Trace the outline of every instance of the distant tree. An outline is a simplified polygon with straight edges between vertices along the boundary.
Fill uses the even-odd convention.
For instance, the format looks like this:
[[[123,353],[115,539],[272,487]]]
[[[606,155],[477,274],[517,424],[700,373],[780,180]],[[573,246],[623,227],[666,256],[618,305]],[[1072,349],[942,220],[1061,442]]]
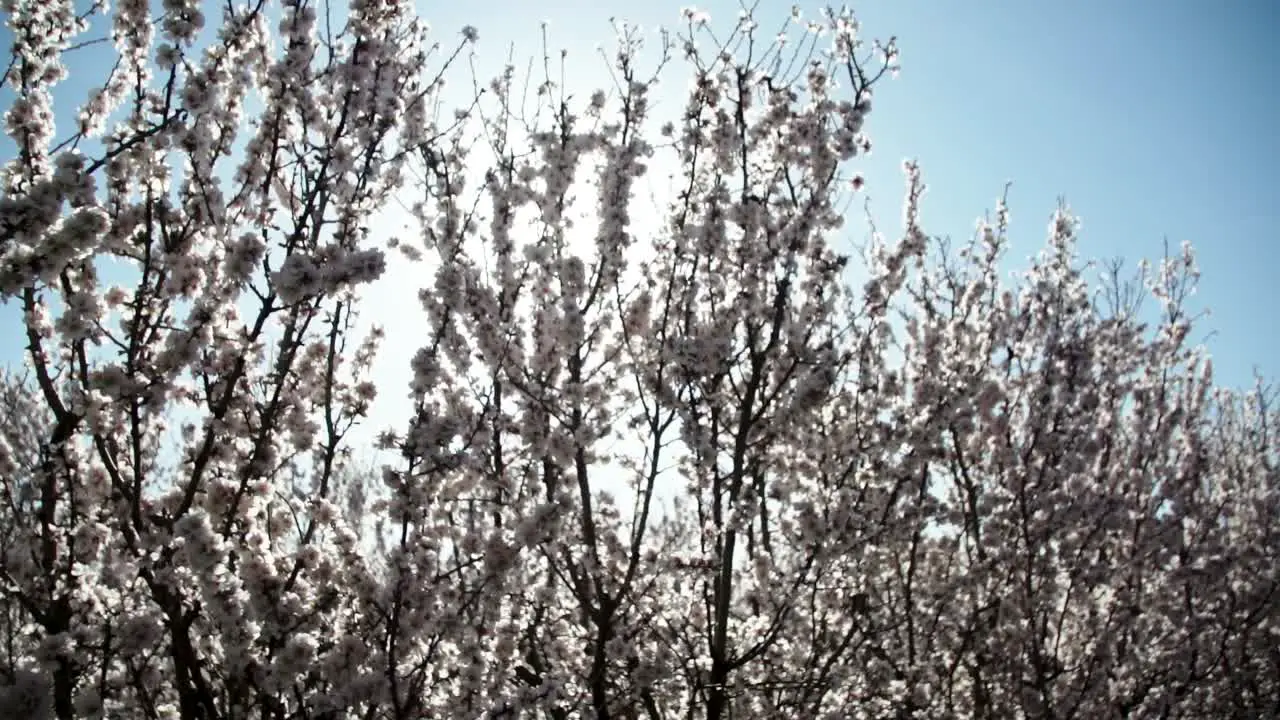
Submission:
[[[1096,285],[1075,255],[1077,225],[1065,207],[1052,216],[1047,247],[1016,284],[1001,280],[1009,217],[1004,204],[960,247],[927,236],[918,219],[924,181],[909,162],[904,233],[894,242],[875,232],[859,263],[835,246],[848,197],[864,184],[847,166],[871,146],[863,133],[875,84],[898,62],[895,45],[864,42],[852,14],[833,12],[766,37],[747,14],[718,36],[696,10],[657,48],[660,71],[681,53],[694,79],[679,116],[653,134],[656,75],[640,71],[641,35],[622,25],[610,89],[572,96],[549,54],[523,85],[513,66],[457,108],[445,102],[442,61],[403,1],[356,0],[342,17],[304,1],[228,6],[203,45],[201,4],[123,2],[112,17],[119,63],[65,140],[56,140],[51,99],[86,21],[67,0],[10,0],[4,7],[13,39],[7,130],[18,152],[5,166],[0,211],[0,297],[22,307],[27,376],[0,382],[0,403],[17,418],[0,429],[1,714],[7,717],[248,718],[1251,718],[1280,716],[1280,452],[1272,393],[1217,390],[1184,302],[1198,274],[1188,247],[1126,286],[1115,272]],[[379,390],[369,372],[382,331],[357,331],[358,288],[380,279],[391,247],[424,262],[422,347],[411,357],[413,414],[380,444],[397,455],[372,474],[362,469],[353,435]],[[382,237],[376,215],[403,189],[417,193],[415,243]],[[673,168],[669,205],[655,229],[645,223],[640,182],[651,166]],[[104,260],[128,269],[124,288],[103,281]],[[1145,321],[1137,296],[1159,303]]]

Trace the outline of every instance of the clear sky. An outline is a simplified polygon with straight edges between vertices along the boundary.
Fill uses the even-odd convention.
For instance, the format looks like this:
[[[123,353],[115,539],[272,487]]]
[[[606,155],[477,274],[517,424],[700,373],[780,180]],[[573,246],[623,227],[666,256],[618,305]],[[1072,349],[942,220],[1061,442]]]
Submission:
[[[1220,383],[1250,385],[1255,367],[1272,379],[1280,376],[1280,138],[1280,45],[1280,4],[1271,0],[1227,0],[1218,4],[1185,0],[1090,0],[1067,2],[999,0],[868,0],[851,4],[869,36],[898,38],[903,69],[899,77],[880,86],[867,129],[875,145],[872,156],[862,161],[880,228],[897,228],[902,195],[901,160],[918,158],[929,186],[923,218],[929,233],[965,237],[1010,180],[1014,243],[1009,260],[1012,268],[1040,249],[1050,215],[1062,196],[1083,221],[1080,254],[1087,258],[1159,258],[1166,237],[1174,248],[1185,239],[1195,246],[1203,275],[1195,304],[1213,312],[1203,323]],[[536,49],[539,21],[550,20],[551,42],[594,66],[592,46],[608,40],[610,16],[629,18],[648,28],[673,23],[678,3],[572,0],[537,3],[497,0],[476,14],[457,4],[426,15],[440,29],[471,22],[481,29],[481,50]],[[734,0],[697,3],[721,28],[731,25],[741,5]],[[756,13],[764,28],[784,19],[792,5],[762,0]],[[814,17],[823,3],[800,2],[805,16]]]
[[[923,218],[930,234],[965,236],[1010,180],[1014,233],[1011,268],[1039,249],[1050,214],[1062,195],[1082,219],[1084,257],[1156,257],[1166,236],[1174,245],[1189,239],[1198,250],[1203,276],[1197,303],[1214,311],[1204,325],[1221,383],[1248,385],[1253,368],[1280,378],[1275,314],[1280,304],[1280,145],[1275,128],[1280,102],[1280,51],[1271,44],[1280,26],[1280,2],[1236,0],[1218,3],[1143,0],[1064,2],[999,0],[866,0],[853,6],[869,36],[898,36],[903,72],[880,88],[868,129],[876,150],[861,164],[882,230],[897,228],[902,194],[901,159],[918,158],[930,186]],[[631,19],[647,29],[677,23],[681,3],[658,0],[564,0],[545,2],[494,0],[482,3],[420,3],[423,13],[447,46],[466,23],[479,27],[481,69],[497,69],[514,42],[518,60],[539,52],[540,21],[548,19],[552,46],[570,49],[570,73],[599,78],[603,63],[593,48],[611,42],[610,16]],[[76,60],[68,86],[75,98],[59,97],[61,109],[83,97],[88,83],[102,72],[101,56],[86,50]],[[12,305],[0,308],[0,365],[18,360],[17,314]],[[730,27],[740,5],[719,0],[698,6],[711,14],[713,26]],[[790,3],[763,1],[756,14],[766,28],[785,19]],[[820,4],[800,3],[806,16],[815,16]],[[684,87],[684,79],[670,75],[672,92]],[[12,95],[0,92],[0,109],[7,108]],[[12,145],[0,144],[0,156],[11,154]]]

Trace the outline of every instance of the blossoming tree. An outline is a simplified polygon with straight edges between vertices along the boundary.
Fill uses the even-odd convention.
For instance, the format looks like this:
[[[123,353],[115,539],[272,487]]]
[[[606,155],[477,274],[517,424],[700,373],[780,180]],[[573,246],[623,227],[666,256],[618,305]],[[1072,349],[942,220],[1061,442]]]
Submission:
[[[6,0],[12,43],[6,128],[13,145],[0,196],[0,298],[21,309],[26,374],[4,376],[0,459],[0,707],[11,717],[243,718],[1224,718],[1280,715],[1280,460],[1272,395],[1216,390],[1184,303],[1197,274],[1189,248],[1137,276],[1158,307],[1147,317],[1115,278],[1096,286],[1074,252],[1076,224],[1065,208],[1052,217],[1047,247],[1017,284],[1000,280],[1009,220],[1004,205],[958,248],[927,236],[917,217],[925,185],[909,163],[903,234],[892,242],[875,232],[859,263],[837,246],[845,197],[863,184],[849,165],[871,146],[863,132],[875,84],[897,63],[896,45],[866,42],[849,12],[767,37],[747,15],[718,37],[695,10],[660,44],[657,71],[683,61],[694,79],[679,115],[654,132],[657,75],[641,69],[641,34],[622,26],[609,88],[575,100],[545,58],[541,82],[524,87],[511,67],[469,102],[447,108],[442,78],[458,53],[432,44],[404,1],[355,0],[338,21],[307,0],[226,4],[210,33],[198,2],[166,0],[159,23],[142,0],[124,0],[110,15],[119,63],[66,130],[54,124],[53,97],[89,19],[68,0]],[[412,414],[380,441],[394,455],[371,477],[350,461],[378,390],[369,371],[382,334],[356,323],[361,288],[380,280],[392,245],[424,263],[422,347],[410,358]],[[392,243],[376,222],[390,199],[412,192],[418,239]],[[660,223],[648,222],[639,198],[651,165],[674,169]]]

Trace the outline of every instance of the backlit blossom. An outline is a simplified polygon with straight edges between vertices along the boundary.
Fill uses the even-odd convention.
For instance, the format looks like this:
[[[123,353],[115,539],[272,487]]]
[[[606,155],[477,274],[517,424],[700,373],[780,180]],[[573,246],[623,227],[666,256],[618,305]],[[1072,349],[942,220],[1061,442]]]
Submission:
[[[1200,273],[1189,245],[1141,271],[1132,284],[1156,301],[1145,313],[1077,256],[1081,221],[1065,206],[1049,217],[1044,248],[1016,278],[1006,272],[1010,214],[1002,201],[967,242],[942,243],[923,222],[924,166],[907,161],[901,232],[847,249],[848,202],[875,130],[872,89],[898,66],[897,46],[869,39],[851,11],[826,11],[804,22],[797,6],[777,38],[745,11],[722,33],[688,7],[649,70],[638,27],[620,22],[606,90],[545,67],[526,81],[514,63],[474,84],[449,64],[479,37],[473,25],[437,43],[406,1],[354,0],[333,11],[299,0],[213,6],[193,0],[119,0],[108,19],[66,0],[6,0],[11,67],[3,112],[12,152],[0,174],[0,300],[14,308],[23,363],[0,379],[0,718],[769,718],[1266,717],[1280,694],[1274,651],[1280,636],[1276,404],[1264,386],[1242,394],[1219,389],[1186,305]],[[110,34],[109,77],[90,92],[64,84],[105,56],[72,51],[93,27]]]

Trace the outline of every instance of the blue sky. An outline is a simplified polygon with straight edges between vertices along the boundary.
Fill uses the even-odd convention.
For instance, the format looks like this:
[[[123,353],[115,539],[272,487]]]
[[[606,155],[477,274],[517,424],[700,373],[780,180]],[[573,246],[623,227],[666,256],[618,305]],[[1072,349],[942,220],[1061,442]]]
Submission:
[[[1164,0],[1018,2],[1011,0],[866,0],[852,5],[867,35],[897,36],[902,55],[902,74],[879,87],[868,131],[875,145],[872,156],[863,161],[880,228],[897,228],[902,194],[901,160],[918,158],[929,186],[923,218],[929,233],[964,238],[1010,180],[1013,229],[1012,268],[1040,249],[1050,214],[1062,196],[1082,219],[1082,257],[1158,258],[1167,237],[1173,247],[1188,239],[1196,249],[1203,276],[1195,303],[1213,312],[1203,323],[1219,380],[1231,386],[1251,385],[1254,367],[1271,378],[1280,376],[1280,350],[1275,313],[1280,307],[1280,137],[1275,130],[1280,106],[1280,49],[1272,43],[1280,25],[1280,2],[1238,0],[1216,3]],[[483,50],[513,42],[533,50],[539,19],[549,19],[552,43],[589,53],[593,44],[608,38],[610,16],[628,17],[647,27],[672,23],[678,4],[576,0],[533,4],[510,0],[485,5],[486,13],[456,20],[479,25]],[[713,26],[732,22],[741,5],[719,0],[696,5],[711,14]],[[756,12],[765,28],[786,17],[790,3],[764,1]],[[802,1],[803,14],[812,18],[823,4]],[[447,17],[435,14],[432,21],[444,29]]]
[[[1061,3],[982,0],[868,0],[853,5],[868,35],[898,37],[904,71],[879,89],[868,129],[876,149],[862,164],[881,229],[897,228],[902,194],[901,159],[918,158],[930,186],[923,219],[929,233],[965,237],[1010,180],[1014,243],[1011,268],[1039,249],[1050,213],[1062,195],[1083,220],[1082,256],[1158,257],[1164,239],[1195,244],[1203,273],[1197,304],[1214,312],[1203,324],[1221,383],[1249,385],[1254,367],[1271,377],[1280,376],[1274,314],[1280,306],[1280,144],[1276,131],[1280,53],[1270,41],[1280,26],[1280,4],[1269,2],[1192,3],[1187,0]],[[518,59],[539,52],[540,20],[550,21],[551,46],[568,48],[570,74],[585,77],[584,96],[603,68],[594,46],[611,42],[610,16],[631,19],[646,28],[677,23],[681,3],[580,0],[536,3],[501,0],[484,3],[419,3],[446,46],[465,23],[480,28],[481,72],[497,68],[514,42]],[[79,54],[59,109],[69,108],[104,69],[100,50]],[[17,361],[16,314],[12,305],[0,308],[0,365]],[[713,26],[728,27],[740,8],[736,1],[699,4],[712,15]],[[756,13],[766,28],[783,21],[791,4],[763,2]],[[817,14],[819,3],[800,3],[807,17]],[[671,76],[673,93],[683,88],[683,79]],[[2,93],[0,108],[7,108],[11,95]]]

